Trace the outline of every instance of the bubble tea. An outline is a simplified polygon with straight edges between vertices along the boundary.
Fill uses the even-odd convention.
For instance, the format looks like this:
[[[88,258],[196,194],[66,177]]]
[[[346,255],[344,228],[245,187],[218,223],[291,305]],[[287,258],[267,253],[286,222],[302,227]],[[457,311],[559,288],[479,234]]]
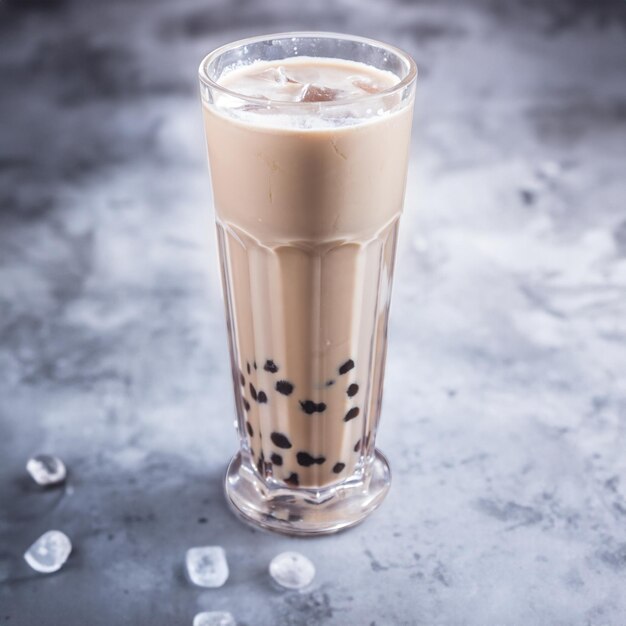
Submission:
[[[389,301],[399,218],[402,210],[410,139],[415,72],[413,61],[398,50],[367,40],[333,35],[297,33],[249,40],[219,49],[206,58],[200,68],[204,118],[214,198],[241,446],[227,473],[226,490],[231,505],[246,519],[262,526],[298,535],[331,532],[358,522],[380,503],[389,485],[389,465],[374,446],[381,405]]]

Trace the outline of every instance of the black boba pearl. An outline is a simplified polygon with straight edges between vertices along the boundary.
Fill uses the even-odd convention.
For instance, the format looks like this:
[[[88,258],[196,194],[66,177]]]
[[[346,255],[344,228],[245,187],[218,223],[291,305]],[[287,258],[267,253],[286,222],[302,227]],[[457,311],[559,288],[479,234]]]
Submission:
[[[246,421],[246,429],[248,433],[249,436],[252,437],[254,436],[254,431],[249,421]]]
[[[273,432],[270,437],[272,442],[278,447],[284,449],[288,449],[292,447],[290,440],[283,434],[275,432]]]
[[[260,403],[267,403],[268,398],[265,392],[261,390],[261,391],[258,392],[257,397],[257,401]]]
[[[355,383],[354,383],[349,386],[347,390],[347,394],[350,398],[354,396],[358,393],[359,389],[359,385]]]
[[[326,459],[322,456],[318,457],[312,457],[309,453],[305,452],[298,452],[296,456],[298,464],[304,467],[308,467],[312,465],[316,464],[320,465],[324,463]]]
[[[271,461],[274,465],[281,466],[282,466],[283,462],[283,460],[282,456],[274,452],[271,456]]]
[[[322,402],[323,403],[316,403],[310,400],[306,400],[304,401],[300,401],[301,409],[307,414],[312,414],[318,412],[323,412],[326,408],[326,404]]]
[[[360,411],[358,407],[352,407],[346,414],[344,418],[344,422],[347,422],[357,417],[358,416]]]
[[[245,379],[244,374],[240,371],[239,370],[240,377],[240,381],[241,385],[245,387]]]
[[[300,404],[303,411],[308,414],[312,414],[316,411],[317,404],[310,400],[305,400],[307,401],[300,401]]]
[[[250,410],[250,405],[247,399],[244,397],[242,400],[245,410],[248,411]]]
[[[291,485],[296,486],[300,485],[299,484],[299,478],[297,473],[292,472],[288,478],[286,478],[284,482]]]
[[[345,464],[341,462],[338,462],[333,466],[332,471],[337,474],[338,474],[343,471],[344,467],[345,469]]]
[[[248,361],[246,364],[247,368],[247,372],[250,376],[251,373],[251,369],[250,364]]]
[[[342,375],[353,369],[355,366],[354,360],[350,359],[349,359],[339,367],[339,374]]]
[[[257,369],[257,364],[255,360],[253,363],[253,366],[256,371]]]
[[[299,465],[306,467],[313,465],[315,461],[312,456],[305,452],[297,452],[297,461]]]
[[[259,473],[262,474],[264,473],[265,465],[265,460],[263,451],[262,450],[257,463],[257,468]]]
[[[250,382],[249,387],[250,393],[252,397],[256,402],[257,399],[257,393],[255,388],[253,384],[251,383]]]
[[[331,379],[325,383],[326,388],[327,387],[329,387],[335,384],[335,380]]]
[[[287,396],[291,394],[294,388],[293,384],[285,380],[280,380],[276,382],[275,388],[278,392],[282,394]]]
[[[359,452],[361,448],[363,441],[362,443],[362,439],[359,439],[354,446],[354,450],[355,452]]]
[[[278,370],[278,366],[273,362],[275,361],[267,359],[265,363],[263,369],[268,372],[272,373],[276,373]]]

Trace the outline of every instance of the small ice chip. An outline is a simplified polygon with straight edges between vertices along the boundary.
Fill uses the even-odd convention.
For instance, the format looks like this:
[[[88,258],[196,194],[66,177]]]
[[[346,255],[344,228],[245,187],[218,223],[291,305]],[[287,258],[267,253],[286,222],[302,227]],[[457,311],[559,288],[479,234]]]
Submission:
[[[46,454],[40,454],[30,458],[27,463],[26,468],[29,474],[38,485],[42,486],[46,486],[58,484],[64,481],[67,473],[66,468],[62,460],[55,456]]]
[[[312,562],[306,557],[296,552],[285,552],[278,555],[270,562],[269,569],[270,574],[274,581],[283,587],[290,589],[301,589],[307,586],[312,582],[315,575],[315,568]]]
[[[50,573],[58,571],[64,564],[70,555],[72,548],[69,538],[62,532],[55,530],[50,530],[45,533],[31,545],[24,555],[24,558],[30,567],[41,573]]]
[[[231,613],[224,611],[209,611],[199,613],[194,617],[193,626],[236,626],[236,623]]]
[[[224,548],[217,546],[190,547],[186,554],[186,566],[187,574],[192,583],[202,587],[215,588],[223,586],[229,575],[229,571]]]

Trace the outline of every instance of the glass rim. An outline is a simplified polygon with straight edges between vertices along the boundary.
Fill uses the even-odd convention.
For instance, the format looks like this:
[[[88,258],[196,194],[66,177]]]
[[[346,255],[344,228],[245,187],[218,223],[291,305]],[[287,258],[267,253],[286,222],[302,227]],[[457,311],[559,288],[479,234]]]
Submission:
[[[418,71],[415,61],[408,53],[393,45],[370,38],[333,32],[317,31],[289,31],[240,39],[220,46],[207,54],[201,61],[198,72],[200,81],[205,86],[240,100],[262,106],[283,107],[325,107],[342,106],[357,102],[373,100],[399,92],[416,82]],[[308,102],[301,101],[293,102],[263,98],[243,94],[223,86],[211,78],[207,69],[211,63],[225,53],[236,48],[252,44],[275,39],[288,39],[291,38],[321,38],[350,41],[364,44],[383,49],[401,59],[407,67],[407,75],[394,85],[376,93],[369,93],[344,99],[332,101]]]

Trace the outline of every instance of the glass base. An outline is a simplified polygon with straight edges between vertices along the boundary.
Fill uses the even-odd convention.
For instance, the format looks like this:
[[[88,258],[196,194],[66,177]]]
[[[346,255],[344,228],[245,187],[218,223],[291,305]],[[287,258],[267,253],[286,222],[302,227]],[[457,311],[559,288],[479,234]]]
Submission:
[[[375,450],[373,458],[360,476],[322,489],[306,488],[286,488],[281,485],[272,486],[261,480],[255,469],[247,464],[240,451],[233,457],[226,472],[225,491],[229,505],[238,516],[251,525],[290,535],[307,536],[330,534],[357,524],[377,508],[385,497],[390,485],[391,475],[388,462],[380,451]]]

